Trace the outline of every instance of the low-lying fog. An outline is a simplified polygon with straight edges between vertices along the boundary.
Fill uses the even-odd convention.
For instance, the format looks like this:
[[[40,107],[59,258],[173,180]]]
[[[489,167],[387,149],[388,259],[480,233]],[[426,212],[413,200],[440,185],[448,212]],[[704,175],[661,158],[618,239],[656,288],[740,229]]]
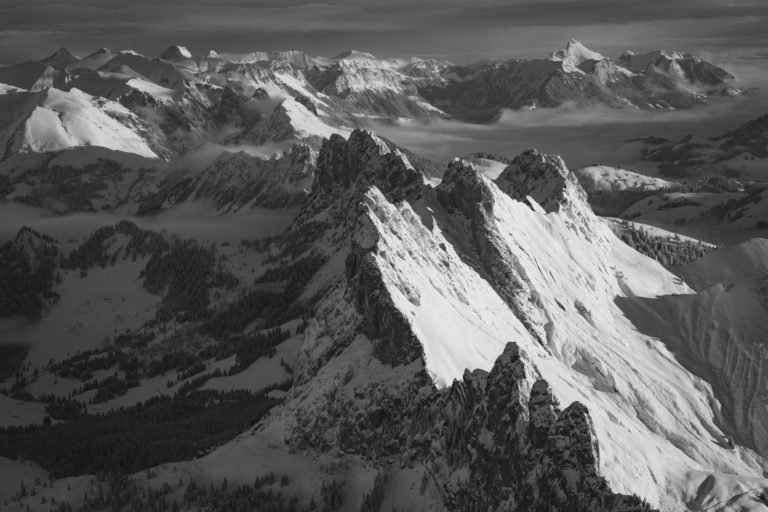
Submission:
[[[61,242],[72,240],[81,240],[100,227],[115,224],[124,219],[134,222],[142,228],[165,232],[185,238],[195,239],[203,243],[221,243],[228,242],[235,244],[244,239],[252,240],[278,234],[288,227],[297,213],[298,208],[272,210],[259,208],[248,209],[224,216],[218,216],[212,207],[202,204],[185,205],[165,211],[156,216],[140,217],[121,215],[106,212],[92,213],[78,213],[62,216],[49,213],[43,210],[15,203],[0,204],[0,244],[12,239],[23,225],[54,237]]]
[[[598,163],[639,169],[646,172],[653,172],[655,165],[641,160],[640,152],[644,144],[628,140],[650,136],[659,136],[677,140],[689,134],[707,137],[718,136],[768,112],[768,97],[757,92],[752,95],[735,98],[719,99],[709,104],[691,109],[665,112],[653,112],[637,110],[620,110],[603,107],[578,109],[568,106],[555,109],[544,109],[529,111],[506,111],[495,124],[477,125],[446,121],[435,121],[428,123],[410,121],[395,125],[376,125],[374,130],[395,143],[407,147],[421,156],[441,160],[478,151],[492,152],[512,156],[530,148],[561,155],[572,169]]]
[[[740,79],[736,84],[750,92],[742,96],[710,99],[708,104],[685,110],[667,111],[650,111],[612,108],[599,106],[579,109],[567,105],[559,108],[527,111],[507,111],[493,125],[467,124],[452,121],[404,122],[398,125],[379,124],[373,127],[378,133],[424,157],[442,160],[478,151],[494,152],[512,156],[530,148],[561,155],[572,168],[598,163],[635,168],[649,173],[654,171],[654,165],[640,159],[641,142],[627,142],[640,137],[659,136],[677,140],[689,134],[706,137],[718,136],[768,112],[768,63],[761,55],[754,58],[730,63],[724,67]]]

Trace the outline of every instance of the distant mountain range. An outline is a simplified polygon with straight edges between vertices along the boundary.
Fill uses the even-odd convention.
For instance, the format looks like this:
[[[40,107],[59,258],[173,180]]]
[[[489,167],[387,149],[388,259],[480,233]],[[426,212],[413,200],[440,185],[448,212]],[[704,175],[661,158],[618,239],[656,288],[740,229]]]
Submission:
[[[417,58],[379,58],[367,53],[349,50],[331,58],[313,57],[299,51],[265,52],[231,55],[212,52],[197,57],[181,46],[171,46],[155,58],[128,50],[101,49],[82,58],[63,48],[46,58],[0,69],[0,159],[20,151],[40,152],[89,145],[167,159],[209,141],[226,144],[278,142],[307,139],[333,131],[363,127],[372,120],[451,118],[463,121],[485,122],[494,120],[505,109],[551,108],[566,104],[579,106],[600,105],[655,110],[686,108],[707,101],[707,97],[739,94],[733,75],[695,56],[680,52],[657,51],[641,55],[627,52],[614,61],[571,39],[565,48],[539,60],[483,61],[468,65],[455,65],[447,61]],[[45,119],[53,120],[53,127],[43,129]],[[275,113],[275,105],[291,100]]]

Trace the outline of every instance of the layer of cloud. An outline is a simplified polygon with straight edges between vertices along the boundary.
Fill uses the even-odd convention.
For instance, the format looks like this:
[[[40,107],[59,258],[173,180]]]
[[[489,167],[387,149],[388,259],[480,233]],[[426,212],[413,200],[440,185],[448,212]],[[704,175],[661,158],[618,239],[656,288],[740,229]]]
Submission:
[[[655,166],[640,159],[642,144],[629,140],[652,135],[677,140],[689,134],[706,137],[718,136],[768,111],[768,95],[758,94],[752,96],[716,101],[711,104],[687,110],[660,112],[625,109],[615,109],[599,106],[575,109],[566,105],[560,108],[529,111],[505,112],[496,124],[474,125],[450,121],[435,121],[430,123],[408,122],[396,126],[379,125],[372,127],[381,135],[425,157],[442,160],[479,151],[491,152],[512,156],[530,148],[563,156],[571,167],[600,163],[652,171]]]
[[[596,45],[598,50],[614,50],[614,43],[625,47],[671,45],[713,50],[730,47],[764,47],[768,38],[764,29],[768,14],[768,2],[753,0],[680,0],[673,2],[662,0],[471,0],[425,0],[418,2],[399,0],[326,0],[318,3],[299,0],[220,1],[72,0],[63,3],[49,0],[27,0],[9,5],[8,0],[0,0],[0,62],[42,57],[63,45],[85,53],[101,46],[128,47],[153,55],[169,44],[182,43],[201,53],[211,48],[228,51],[263,49],[298,48],[327,56],[350,46],[383,55],[436,54],[459,61],[483,57],[531,57],[556,48],[574,36]]]

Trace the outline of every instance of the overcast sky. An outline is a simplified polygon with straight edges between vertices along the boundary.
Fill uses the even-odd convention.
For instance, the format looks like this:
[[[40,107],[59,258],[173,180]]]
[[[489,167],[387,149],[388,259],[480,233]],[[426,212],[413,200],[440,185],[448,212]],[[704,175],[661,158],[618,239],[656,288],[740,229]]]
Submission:
[[[462,63],[481,58],[539,57],[563,46],[567,40],[574,37],[596,50],[613,57],[626,49],[678,48],[713,55],[726,55],[730,52],[767,53],[768,41],[768,0],[408,0],[323,0],[315,3],[296,0],[66,0],[0,0],[0,65],[41,58],[64,45],[82,56],[100,47],[129,48],[154,56],[171,44],[183,44],[196,54],[212,49],[224,52],[283,49],[302,49],[316,55],[332,56],[350,47],[383,56],[419,55],[439,57]]]

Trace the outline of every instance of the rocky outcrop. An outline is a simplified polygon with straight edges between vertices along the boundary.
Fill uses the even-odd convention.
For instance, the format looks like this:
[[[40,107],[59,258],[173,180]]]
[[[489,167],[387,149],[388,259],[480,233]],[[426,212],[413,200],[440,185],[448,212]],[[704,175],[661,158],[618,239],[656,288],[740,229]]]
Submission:
[[[354,130],[347,140],[335,133],[323,145],[318,156],[315,187],[326,191],[338,188],[348,189],[354,186],[363,191],[374,185],[393,203],[406,199],[416,199],[424,192],[424,176],[414,169],[403,154],[397,150],[391,150],[387,144],[370,131]]]
[[[589,412],[583,404],[575,402],[561,411],[546,381],[538,377],[538,371],[527,362],[527,355],[514,343],[509,343],[489,373],[478,371],[464,374],[464,378],[420,403],[406,421],[411,432],[406,449],[407,456],[433,469],[432,475],[440,488],[446,508],[453,511],[645,511],[652,510],[637,497],[614,494],[599,474],[599,448]],[[431,418],[427,427],[424,418]]]
[[[587,195],[579,183],[575,175],[569,171],[561,157],[554,155],[547,155],[532,149],[518,155],[513,161],[498,177],[495,182],[500,189],[514,199],[525,202],[527,197],[531,197],[547,212],[559,212],[563,207],[576,202],[586,205]]]

